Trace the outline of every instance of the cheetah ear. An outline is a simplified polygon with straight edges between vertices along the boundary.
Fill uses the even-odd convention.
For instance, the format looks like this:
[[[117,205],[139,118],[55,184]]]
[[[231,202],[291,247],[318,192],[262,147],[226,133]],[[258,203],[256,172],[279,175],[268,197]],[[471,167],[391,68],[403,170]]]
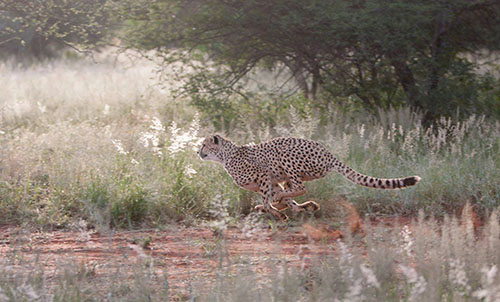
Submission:
[[[219,143],[219,137],[217,135],[213,136],[213,138],[214,144],[218,145]]]

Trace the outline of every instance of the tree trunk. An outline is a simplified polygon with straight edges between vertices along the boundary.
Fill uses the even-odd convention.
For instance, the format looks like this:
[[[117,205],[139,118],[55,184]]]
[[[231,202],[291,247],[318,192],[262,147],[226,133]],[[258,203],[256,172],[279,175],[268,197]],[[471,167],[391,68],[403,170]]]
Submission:
[[[317,95],[318,89],[322,82],[321,76],[320,74],[320,70],[319,66],[315,66],[312,74],[313,78],[312,79],[311,90],[311,94],[312,100],[317,101]]]
[[[397,76],[402,86],[404,91],[407,96],[411,106],[414,106],[423,109],[418,96],[418,90],[416,86],[416,81],[414,77],[413,73],[406,63],[406,62],[402,61],[398,59],[391,60],[391,64],[394,68]]]
[[[306,98],[311,99],[309,86],[307,82],[307,78],[304,74],[305,69],[302,66],[299,61],[285,61],[284,63],[292,73],[294,80],[295,80]]]

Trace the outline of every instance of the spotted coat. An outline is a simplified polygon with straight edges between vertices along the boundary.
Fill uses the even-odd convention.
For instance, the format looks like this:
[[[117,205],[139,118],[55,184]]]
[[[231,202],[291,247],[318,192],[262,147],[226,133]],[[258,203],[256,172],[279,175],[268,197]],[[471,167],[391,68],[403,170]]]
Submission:
[[[237,185],[248,190],[260,193],[264,200],[264,206],[256,206],[256,209],[269,212],[279,219],[286,220],[287,216],[280,212],[288,207],[295,211],[303,211],[308,210],[315,211],[319,209],[319,205],[311,200],[300,205],[292,199],[305,193],[304,181],[309,181],[323,177],[334,170],[356,184],[379,189],[399,189],[414,185],[420,180],[420,176],[414,176],[402,178],[378,178],[360,174],[340,161],[330,152],[318,142],[301,138],[287,137],[276,138],[269,141],[254,145],[238,146],[218,134],[205,139],[198,153],[203,160],[211,160],[221,163]]]

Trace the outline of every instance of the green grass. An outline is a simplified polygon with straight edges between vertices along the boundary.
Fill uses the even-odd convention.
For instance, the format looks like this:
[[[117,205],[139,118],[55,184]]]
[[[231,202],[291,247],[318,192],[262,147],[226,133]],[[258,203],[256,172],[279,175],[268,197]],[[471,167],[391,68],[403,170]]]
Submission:
[[[251,262],[224,254],[223,232],[230,225],[255,221],[259,218],[249,214],[259,197],[236,186],[220,165],[200,161],[195,151],[202,137],[214,131],[214,125],[182,100],[173,100],[165,87],[159,86],[151,65],[143,64],[127,68],[106,63],[60,62],[48,63],[21,70],[10,64],[0,65],[0,77],[3,87],[0,94],[0,224],[17,225],[24,229],[93,228],[101,229],[159,227],[172,223],[201,224],[219,234],[217,241],[198,242],[210,257],[219,261],[215,279],[187,279],[183,289],[170,287],[168,268],[152,271],[155,259],[148,258],[132,263],[126,255],[103,268],[92,262],[60,262],[48,272],[44,262],[24,258],[23,249],[31,245],[19,237],[19,246],[13,244],[8,255],[0,260],[0,301],[157,301],[178,298],[182,301],[392,301],[495,301],[500,295],[498,269],[500,265],[498,209],[500,197],[500,123],[474,115],[463,121],[439,120],[430,130],[421,126],[421,116],[407,108],[380,112],[378,117],[332,110],[322,123],[315,114],[290,108],[269,123],[269,114],[260,121],[256,115],[234,121],[224,134],[237,143],[259,142],[278,136],[300,136],[320,141],[349,166],[365,174],[381,177],[421,176],[422,180],[416,187],[395,191],[382,191],[360,187],[333,173],[323,179],[307,183],[308,194],[299,200],[316,200],[323,206],[318,216],[331,224],[338,224],[332,209],[339,199],[350,201],[363,215],[420,215],[418,220],[402,233],[400,228],[375,227],[366,229],[366,237],[349,236],[341,242],[327,243],[331,253],[311,259],[303,268],[289,266],[278,256],[269,257],[269,274],[255,271]],[[474,233],[470,220],[460,220],[454,216],[468,201],[486,220],[486,226]],[[291,225],[304,218],[292,217]],[[149,237],[139,242],[145,247]],[[101,276],[99,270],[110,272]]]
[[[228,201],[228,213],[233,219],[248,214],[259,199],[256,195],[238,188],[219,164],[199,161],[195,151],[202,137],[213,132],[213,125],[182,100],[172,100],[167,87],[159,86],[151,65],[143,64],[127,68],[104,63],[97,64],[57,61],[21,70],[6,63],[0,66],[3,89],[0,94],[0,218],[3,223],[25,225],[44,228],[61,228],[81,219],[87,221],[90,226],[136,228],[161,225],[172,221],[191,221],[213,217],[212,205],[220,195]],[[318,201],[325,209],[340,198],[350,201],[364,214],[372,215],[389,214],[415,215],[421,208],[430,214],[444,216],[470,201],[481,214],[499,206],[500,180],[497,175],[500,168],[500,123],[474,116],[462,121],[440,120],[430,130],[421,126],[421,116],[407,108],[380,112],[378,118],[353,113],[329,112],[330,119],[323,123],[306,109],[300,110],[291,107],[283,114],[275,118],[273,127],[258,119],[243,123],[234,121],[232,128],[222,132],[237,143],[259,142],[278,136],[299,136],[319,140],[343,161],[360,172],[379,177],[400,177],[419,174],[423,179],[416,187],[397,191],[379,191],[356,186],[334,173],[325,178],[307,184],[308,194],[300,199]],[[329,217],[330,213],[323,211],[322,216]]]

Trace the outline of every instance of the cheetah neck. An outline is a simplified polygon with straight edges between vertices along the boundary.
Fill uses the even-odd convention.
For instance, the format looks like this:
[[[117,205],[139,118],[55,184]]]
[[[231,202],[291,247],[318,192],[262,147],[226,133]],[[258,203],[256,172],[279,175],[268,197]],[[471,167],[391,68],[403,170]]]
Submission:
[[[229,164],[233,159],[238,157],[238,155],[240,152],[240,147],[239,147],[231,142],[227,141],[226,141],[223,147],[224,147],[222,154],[221,153],[222,164],[225,165]]]

